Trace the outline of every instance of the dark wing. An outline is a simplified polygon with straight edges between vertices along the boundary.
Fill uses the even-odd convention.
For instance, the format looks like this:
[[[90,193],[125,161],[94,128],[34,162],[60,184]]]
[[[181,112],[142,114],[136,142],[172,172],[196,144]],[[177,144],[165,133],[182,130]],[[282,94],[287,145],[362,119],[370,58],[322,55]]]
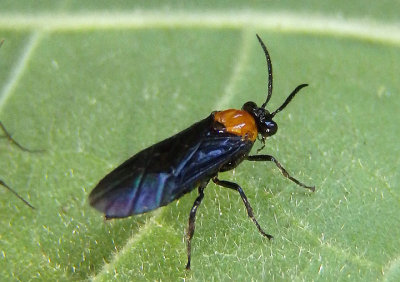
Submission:
[[[239,136],[212,131],[214,120],[213,115],[210,116],[183,131],[136,154],[102,179],[89,195],[90,204],[98,210],[105,213],[107,218],[124,217],[134,214],[138,214],[153,210],[169,203],[194,189],[201,182],[209,179],[216,174],[223,165],[246,155],[254,144],[249,141],[245,141]]]

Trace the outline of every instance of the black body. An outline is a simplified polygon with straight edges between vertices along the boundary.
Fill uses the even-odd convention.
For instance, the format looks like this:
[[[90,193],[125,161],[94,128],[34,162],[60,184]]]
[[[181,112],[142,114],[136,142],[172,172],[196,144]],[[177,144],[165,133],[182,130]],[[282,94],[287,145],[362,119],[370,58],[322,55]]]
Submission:
[[[174,200],[191,191],[204,181],[208,181],[220,171],[232,168],[232,164],[237,165],[250,151],[254,143],[243,139],[239,136],[228,133],[222,133],[218,131],[218,125],[214,120],[214,114],[210,116],[175,135],[139,152],[102,179],[89,196],[90,204],[100,211],[105,213],[106,218],[117,218],[147,212],[168,204]]]

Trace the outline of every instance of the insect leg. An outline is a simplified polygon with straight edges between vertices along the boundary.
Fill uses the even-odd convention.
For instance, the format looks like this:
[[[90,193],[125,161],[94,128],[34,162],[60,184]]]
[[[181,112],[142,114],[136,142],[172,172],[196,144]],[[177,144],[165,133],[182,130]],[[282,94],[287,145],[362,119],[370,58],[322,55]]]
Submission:
[[[258,153],[264,149],[265,147],[265,138],[264,137],[260,138],[257,136],[257,137],[260,141],[262,144],[261,148],[257,149],[257,153]]]
[[[272,239],[273,237],[272,235],[268,234],[262,229],[257,221],[254,216],[252,207],[248,201],[246,196],[244,192],[241,187],[237,184],[236,183],[222,180],[220,180],[216,177],[212,179],[214,183],[223,187],[232,189],[238,192],[239,192],[240,195],[242,199],[247,210],[248,215],[252,220],[258,229],[261,234],[269,239]]]
[[[5,134],[6,135],[1,137],[6,137],[9,141],[15,145],[23,151],[32,152],[37,152],[26,148],[21,145],[15,140],[11,137],[10,133],[6,130],[5,126],[0,121],[0,127],[3,131]],[[17,197],[21,200],[28,206],[33,209],[35,209],[30,203],[23,198],[15,191],[4,182],[5,181],[0,180],[0,185],[4,186],[6,188],[11,192]]]
[[[4,186],[6,188],[11,192],[17,197],[21,200],[28,206],[33,209],[35,209],[30,203],[23,198],[15,191],[4,182],[5,181],[0,180],[0,185]]]
[[[290,175],[289,174],[286,170],[273,156],[269,155],[254,155],[252,156],[247,156],[246,159],[250,161],[271,161],[275,163],[275,164],[280,170],[284,177],[285,177],[302,187],[310,190],[314,192],[315,190],[315,186],[309,186],[302,183],[301,182]]]
[[[22,150],[23,151],[34,153],[35,152],[41,152],[44,150],[31,150],[19,144],[16,140],[12,138],[11,134],[7,131],[4,125],[0,121],[0,126],[4,133],[5,133],[5,137],[12,143]]]
[[[194,234],[195,228],[195,218],[197,210],[204,196],[203,192],[208,183],[209,179],[207,182],[201,183],[198,189],[199,194],[194,203],[190,212],[189,218],[189,222],[187,234],[187,255],[188,259],[186,267],[186,270],[190,270],[191,258],[191,241]]]

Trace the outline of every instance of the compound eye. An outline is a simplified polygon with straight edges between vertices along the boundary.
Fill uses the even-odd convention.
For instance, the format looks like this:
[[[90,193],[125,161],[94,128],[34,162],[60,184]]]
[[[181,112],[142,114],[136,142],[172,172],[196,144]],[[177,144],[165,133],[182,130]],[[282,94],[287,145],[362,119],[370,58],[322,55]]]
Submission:
[[[277,132],[278,126],[274,121],[268,121],[265,123],[266,129],[266,134],[267,136],[271,136],[273,135]]]
[[[242,107],[242,111],[243,110],[247,112],[252,113],[254,110],[255,109],[257,108],[257,104],[255,102],[249,101],[250,102],[246,102]]]

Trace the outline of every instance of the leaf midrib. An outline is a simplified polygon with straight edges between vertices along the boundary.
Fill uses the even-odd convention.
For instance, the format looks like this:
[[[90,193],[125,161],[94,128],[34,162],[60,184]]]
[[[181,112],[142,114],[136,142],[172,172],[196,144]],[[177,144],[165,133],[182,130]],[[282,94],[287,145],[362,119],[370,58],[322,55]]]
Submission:
[[[400,44],[400,28],[397,23],[386,23],[372,19],[345,18],[316,14],[302,14],[285,11],[265,12],[243,11],[229,11],[221,12],[207,11],[191,12],[185,11],[171,12],[145,11],[141,10],[129,12],[87,12],[71,14],[65,13],[39,13],[35,14],[19,13],[0,13],[0,28],[11,28],[15,30],[38,30],[57,31],[93,29],[116,29],[185,27],[232,28],[247,28],[256,26],[260,29],[278,30],[288,32],[302,32],[346,36],[365,39],[371,39],[398,45]]]

